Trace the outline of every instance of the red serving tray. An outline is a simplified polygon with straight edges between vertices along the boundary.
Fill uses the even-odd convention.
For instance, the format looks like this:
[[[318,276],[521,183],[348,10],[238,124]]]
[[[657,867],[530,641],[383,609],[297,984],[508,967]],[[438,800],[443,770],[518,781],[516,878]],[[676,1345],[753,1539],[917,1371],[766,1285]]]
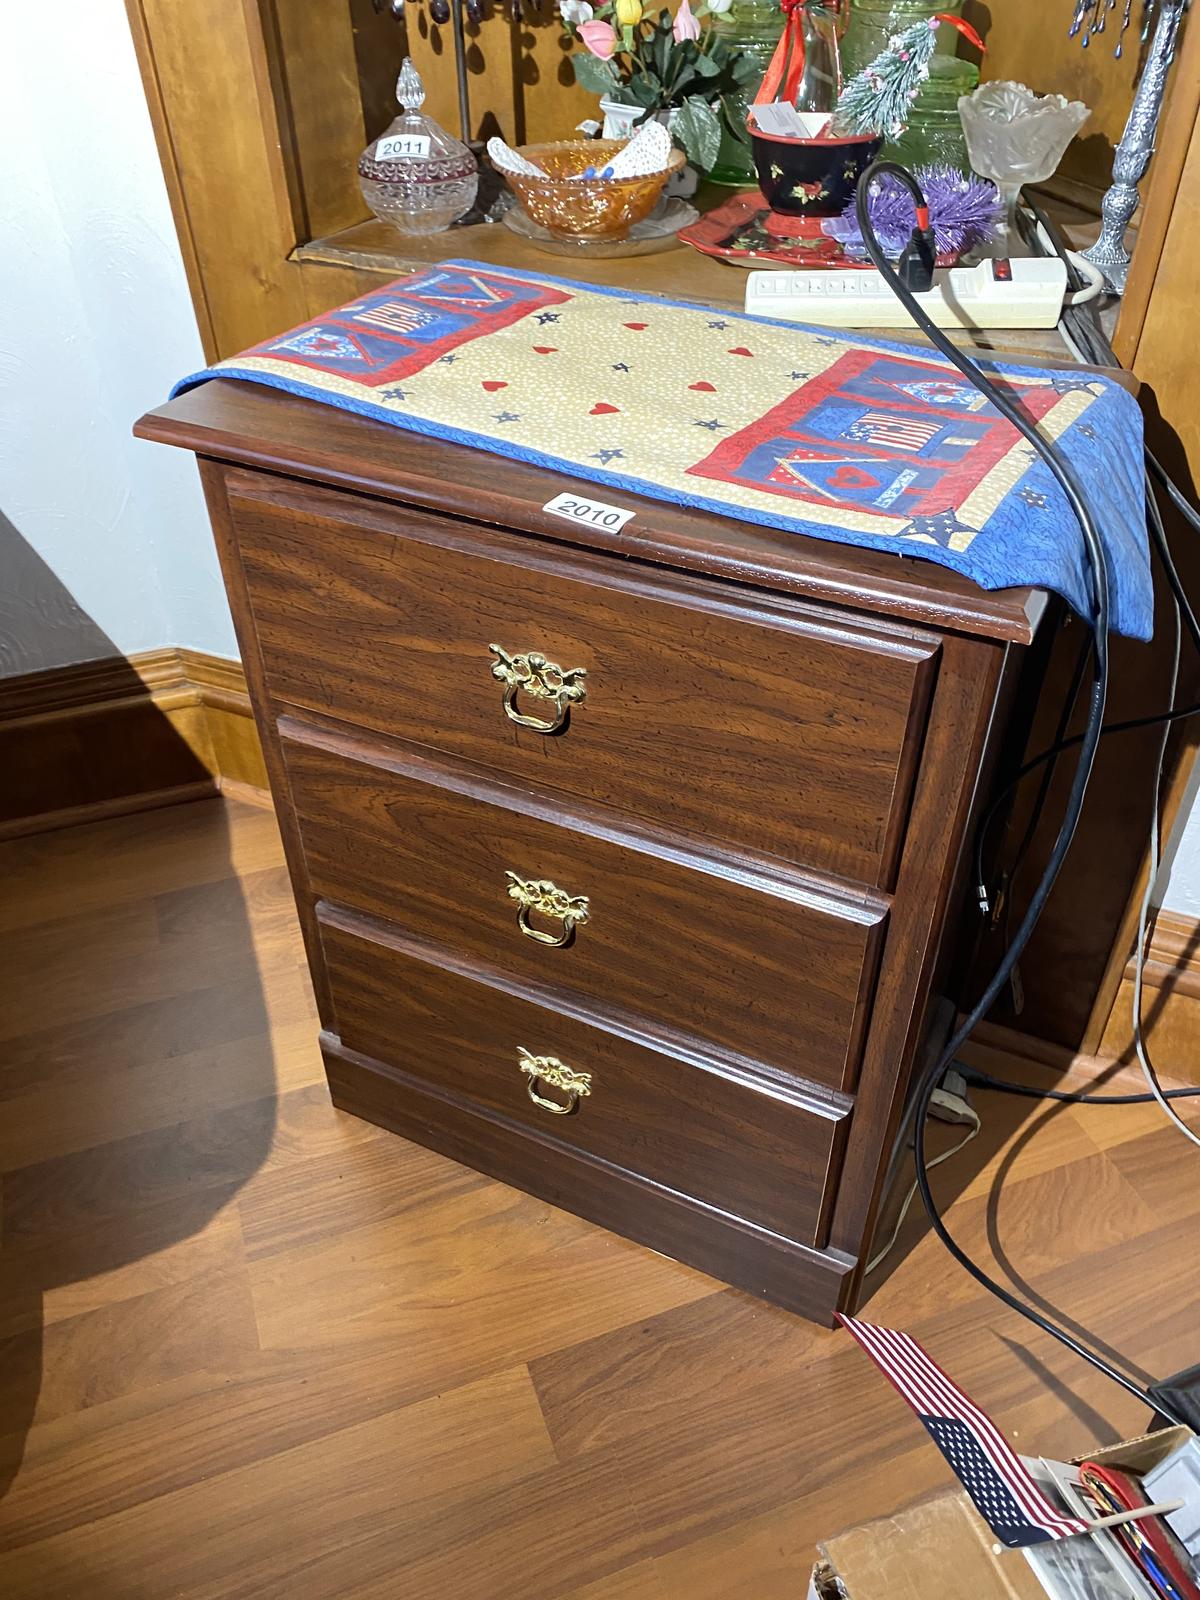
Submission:
[[[847,258],[840,242],[822,233],[820,219],[787,216],[771,211],[759,190],[739,192],[680,231],[677,238],[706,255],[748,268],[764,261],[775,262],[792,268],[870,270],[870,263]]]

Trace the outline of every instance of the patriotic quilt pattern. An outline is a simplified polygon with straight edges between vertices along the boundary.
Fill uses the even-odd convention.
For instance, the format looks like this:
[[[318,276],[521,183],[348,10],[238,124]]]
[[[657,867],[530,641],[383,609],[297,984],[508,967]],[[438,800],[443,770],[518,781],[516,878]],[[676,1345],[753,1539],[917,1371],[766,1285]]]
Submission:
[[[619,493],[644,495],[806,535],[927,559],[954,568],[988,589],[1025,584],[1056,590],[1085,616],[1091,608],[1082,539],[1065,497],[1031,447],[953,367],[917,346],[786,324],[466,261],[450,261],[384,287],[179,383],[175,394],[214,376],[261,382],[393,424],[586,478]],[[991,364],[991,371],[1047,437],[1058,442],[1096,514],[1108,557],[1113,625],[1122,633],[1148,639],[1152,625],[1152,592],[1144,519],[1140,411],[1122,387],[1085,372]]]

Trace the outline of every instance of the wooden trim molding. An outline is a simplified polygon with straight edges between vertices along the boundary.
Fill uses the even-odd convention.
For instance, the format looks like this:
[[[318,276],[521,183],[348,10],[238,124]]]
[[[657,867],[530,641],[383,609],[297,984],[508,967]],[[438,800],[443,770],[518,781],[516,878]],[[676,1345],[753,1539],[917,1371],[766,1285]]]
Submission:
[[[1200,919],[1164,909],[1158,912],[1149,932],[1144,969],[1142,1015],[1143,1029],[1154,1066],[1164,1077],[1186,1084],[1200,1084]],[[1136,1061],[1132,1028],[1134,981],[1134,962],[1131,956],[1125,968],[1115,1002],[1100,1044],[1101,1055],[1123,1063]]]
[[[1200,998],[1200,919],[1164,909],[1159,910],[1151,927],[1143,978],[1146,989],[1164,990],[1192,998]],[[1125,971],[1125,981],[1133,982],[1134,962],[1131,956]]]
[[[1152,1061],[1167,1086],[1200,1085],[1200,919],[1161,909],[1149,929],[1143,987],[1143,1028]],[[1134,961],[1131,955],[1122,972],[1116,998],[1096,1051],[1075,1051],[996,1024],[982,1023],[963,1052],[964,1059],[981,1068],[1003,1073],[1004,1063],[1017,1060],[1042,1070],[1033,1080],[1046,1086],[1079,1089],[1102,1083],[1107,1092],[1143,1092],[1146,1086],[1135,1055],[1132,1032]]]
[[[266,775],[241,664],[187,649],[168,647],[127,658],[115,657],[0,680],[0,768],[6,775],[0,790],[0,839],[214,794],[228,783],[249,794],[266,790]]]

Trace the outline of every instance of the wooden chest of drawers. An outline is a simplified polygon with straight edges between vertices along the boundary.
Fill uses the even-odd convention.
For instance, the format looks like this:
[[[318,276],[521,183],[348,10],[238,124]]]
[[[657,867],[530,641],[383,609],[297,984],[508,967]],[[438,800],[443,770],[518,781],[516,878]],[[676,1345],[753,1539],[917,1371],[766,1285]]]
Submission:
[[[197,450],[259,721],[320,1007],[326,1063],[335,1103],[768,1298],[822,1320],[855,1302],[905,1093],[959,912],[959,861],[1022,646],[1031,639],[1039,598],[1021,590],[988,595],[944,571],[643,501],[621,535],[574,527],[541,509],[571,482],[246,385],[211,383],[142,420],[140,434]]]

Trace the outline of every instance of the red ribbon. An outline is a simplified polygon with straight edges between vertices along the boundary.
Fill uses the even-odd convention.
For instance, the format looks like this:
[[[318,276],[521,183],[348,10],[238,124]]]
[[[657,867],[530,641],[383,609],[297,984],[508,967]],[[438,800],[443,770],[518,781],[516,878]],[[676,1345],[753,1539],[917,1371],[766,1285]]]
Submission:
[[[772,103],[779,100],[794,103],[799,91],[805,64],[804,30],[802,16],[805,0],[782,0],[781,8],[786,18],[785,26],[758,91],[754,98],[754,103]]]
[[[805,0],[781,0],[781,8],[786,18],[785,27],[754,99],[755,104],[783,101],[794,104],[799,92],[805,66],[803,15]],[[980,36],[973,26],[960,17],[940,12],[933,20],[949,23],[983,54],[986,48]]]
[[[974,27],[962,18],[951,14],[940,13],[936,15],[936,21],[948,23],[955,28],[976,48],[982,53],[987,54],[986,47],[982,39]]]

